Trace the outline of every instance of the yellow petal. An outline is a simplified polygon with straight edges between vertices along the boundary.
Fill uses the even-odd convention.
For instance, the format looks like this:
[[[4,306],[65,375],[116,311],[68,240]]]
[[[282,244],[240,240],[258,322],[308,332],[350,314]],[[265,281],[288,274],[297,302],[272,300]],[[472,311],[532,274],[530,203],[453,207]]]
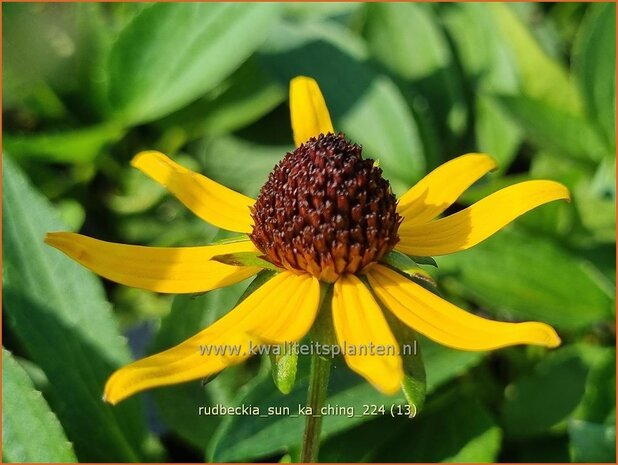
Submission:
[[[241,252],[253,252],[258,251],[250,241],[242,241],[221,245],[172,248],[135,246],[102,241],[83,235],[66,232],[47,233],[45,240],[46,243],[58,249],[79,263],[105,278],[124,285],[164,293],[192,293],[203,292],[230,285],[243,280],[261,271],[259,267],[237,267],[209,260],[216,255]]]
[[[163,186],[196,215],[205,221],[226,230],[245,233],[251,233],[253,221],[250,215],[250,207],[256,202],[251,198],[234,191],[202,175],[191,171],[178,164],[160,152],[152,151],[140,152],[133,159],[131,164]]]
[[[388,325],[380,307],[364,284],[355,275],[344,275],[335,282],[334,287],[332,311],[334,327],[338,342],[343,349],[346,362],[351,369],[362,376],[379,390],[387,394],[393,394],[399,390],[403,377],[402,361],[398,353],[399,346]],[[379,355],[378,350],[383,351]]]
[[[405,324],[440,344],[461,350],[480,351],[521,344],[530,344],[556,348],[560,343],[560,339],[554,330],[546,324],[537,322],[507,323],[485,319],[467,312],[453,305],[394,271],[377,264],[368,272],[368,279],[373,290],[380,300]]]
[[[434,219],[456,201],[465,190],[490,171],[496,168],[496,163],[490,156],[483,154],[472,153],[460,156],[445,163],[435,169],[404,194],[399,201],[397,211],[404,219],[402,224],[420,224]]]
[[[104,399],[108,402],[115,404],[133,394],[150,388],[188,381],[205,377],[218,372],[251,356],[253,348],[261,344],[283,344],[298,341],[307,333],[314,321],[318,307],[320,292],[318,280],[308,274],[296,275],[289,272],[282,272],[263,285],[226,315],[207,328],[173,348],[138,361],[116,371],[109,379],[105,387]]]
[[[290,104],[291,120],[295,143],[297,147],[309,140],[312,137],[316,137],[320,134],[325,134],[334,132],[329,112],[323,96],[317,83],[313,78],[302,76],[298,76],[291,80],[290,87]]]
[[[524,182],[510,186],[492,194],[459,212],[444,218],[420,225],[414,225],[402,224],[399,230],[400,242],[396,245],[397,250],[410,255],[426,256],[443,255],[467,249],[486,239],[521,215],[543,204],[559,199],[570,200],[568,189],[562,185],[552,181],[536,180]]]

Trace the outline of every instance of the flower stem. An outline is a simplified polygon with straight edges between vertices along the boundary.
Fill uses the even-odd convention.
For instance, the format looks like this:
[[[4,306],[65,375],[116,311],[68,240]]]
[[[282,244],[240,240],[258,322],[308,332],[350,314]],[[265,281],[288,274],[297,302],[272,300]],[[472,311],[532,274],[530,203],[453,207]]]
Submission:
[[[310,381],[307,406],[312,410],[306,418],[306,423],[301,452],[300,461],[304,463],[313,463],[317,462],[320,443],[320,437],[322,418],[320,414],[320,410],[323,405],[326,398],[328,384],[330,373],[330,360],[313,353],[311,364]]]
[[[312,353],[307,405],[311,410],[306,417],[305,429],[300,457],[300,463],[315,463],[318,459],[322,421],[320,411],[325,402],[330,374],[331,360],[316,353]],[[332,345],[335,339],[332,324],[331,303],[333,290],[331,285],[322,285],[320,309],[313,328],[313,340],[323,344]]]

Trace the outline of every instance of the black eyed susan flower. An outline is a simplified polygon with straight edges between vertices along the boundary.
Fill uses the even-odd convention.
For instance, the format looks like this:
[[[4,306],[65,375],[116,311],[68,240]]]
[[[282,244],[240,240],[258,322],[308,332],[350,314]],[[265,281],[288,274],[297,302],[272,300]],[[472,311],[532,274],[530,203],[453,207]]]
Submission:
[[[203,345],[236,346],[284,344],[298,341],[310,331],[320,307],[320,282],[332,283],[332,321],[337,340],[341,346],[398,346],[378,301],[401,322],[441,344],[463,350],[480,351],[521,344],[557,347],[561,341],[552,327],[540,322],[507,323],[482,319],[447,302],[383,262],[392,250],[411,256],[435,256],[459,252],[478,244],[524,213],[553,200],[569,199],[567,188],[555,182],[542,180],[524,182],[507,187],[452,215],[437,219],[471,185],[495,167],[495,162],[485,154],[465,154],[436,168],[397,201],[380,169],[372,160],[362,158],[362,149],[335,132],[321,92],[313,79],[299,76],[291,81],[290,94],[291,117],[296,147],[271,172],[256,201],[181,166],[157,151],[141,152],[131,164],[162,185],[203,220],[226,230],[247,234],[243,240],[200,247],[166,248],[134,246],[106,242],[69,232],[48,233],[45,241],[101,276],[122,284],[165,293],[199,293],[230,285],[259,273],[261,266],[223,263],[213,257],[254,254],[279,271],[225,316],[181,344],[121,368],[110,377],[105,388],[105,400],[114,404],[133,394],[146,389],[206,377],[248,357],[248,353],[204,355],[198,348]],[[345,354],[347,365],[381,391],[390,394],[397,392],[403,379],[402,359],[396,354]]]

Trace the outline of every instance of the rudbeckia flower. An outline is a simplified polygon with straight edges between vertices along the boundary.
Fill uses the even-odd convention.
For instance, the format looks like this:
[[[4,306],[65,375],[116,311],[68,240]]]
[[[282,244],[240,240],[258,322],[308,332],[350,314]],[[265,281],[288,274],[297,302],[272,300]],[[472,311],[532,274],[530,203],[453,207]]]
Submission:
[[[339,345],[399,347],[381,307],[412,329],[445,346],[463,350],[482,351],[520,344],[556,347],[561,341],[552,327],[540,322],[507,323],[484,319],[447,302],[384,261],[392,250],[411,256],[437,256],[459,252],[480,243],[519,216],[550,201],[570,198],[567,188],[555,182],[540,179],[509,186],[452,215],[438,218],[465,190],[497,165],[485,154],[467,154],[454,159],[435,169],[397,200],[378,166],[371,159],[362,159],[361,148],[334,131],[328,110],[317,83],[309,77],[296,77],[290,84],[291,120],[296,147],[273,169],[256,200],[231,190],[174,162],[163,154],[155,151],[139,152],[131,164],[164,187],[201,219],[223,229],[245,234],[242,240],[199,247],[163,248],[116,244],[68,232],[48,233],[46,242],[101,276],[121,284],[164,293],[200,293],[234,284],[260,272],[259,262],[278,272],[218,321],[177,346],[127,365],[114,373],[106,383],[104,398],[112,405],[141,390],[207,377],[247,358],[249,354],[201,354],[200,345],[271,345],[298,342],[312,327],[320,306],[321,282],[332,283],[332,325]],[[390,394],[397,392],[404,377],[401,356],[393,354],[344,353],[345,362],[380,391]],[[252,263],[223,263],[213,257],[249,255],[261,258]]]

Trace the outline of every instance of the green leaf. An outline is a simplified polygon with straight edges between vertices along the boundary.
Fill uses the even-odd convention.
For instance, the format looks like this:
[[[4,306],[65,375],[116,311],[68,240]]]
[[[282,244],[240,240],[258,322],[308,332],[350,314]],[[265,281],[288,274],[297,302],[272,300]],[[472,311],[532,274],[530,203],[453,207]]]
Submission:
[[[89,113],[102,117],[109,113],[109,103],[107,99],[106,61],[115,35],[110,34],[110,29],[104,5],[97,3],[82,3],[75,7],[77,16],[76,21],[79,35],[76,41],[78,48],[77,66],[78,72],[78,80],[81,103]]]
[[[497,25],[504,40],[512,51],[519,75],[519,81],[524,94],[552,106],[563,109],[567,114],[578,115],[581,111],[581,104],[580,97],[575,86],[571,81],[566,70],[561,64],[549,57],[536,40],[531,31],[514,10],[513,5],[505,3],[493,3],[487,6],[491,13],[493,20]]]
[[[286,98],[285,89],[264,72],[255,59],[250,59],[224,83],[206,96],[170,115],[160,122],[161,126],[176,128],[180,127],[187,132],[187,136],[190,140],[203,134],[220,134],[235,131],[256,121],[271,111]]]
[[[408,255],[406,256],[411,259],[416,263],[420,265],[429,265],[434,267],[438,267],[437,263],[434,258],[429,256],[424,257],[420,256]]]
[[[408,256],[398,251],[394,250],[386,255],[382,260],[383,263],[404,273],[413,281],[434,292],[437,286],[431,275],[419,267],[417,263],[421,262],[425,264],[430,264],[437,266],[432,257],[418,257]]]
[[[460,135],[465,128],[467,113],[462,87],[448,41],[430,5],[411,3],[377,3],[368,5],[366,32],[368,44],[373,56],[390,70],[411,84],[418,104],[418,99],[423,99],[433,115],[434,122],[442,129],[440,133],[447,131]]]
[[[611,153],[615,153],[616,129],[615,105],[616,99],[616,5],[612,2],[591,5],[578,33],[573,52],[574,71],[585,101],[589,117],[598,123],[604,134]]]
[[[95,126],[52,133],[39,133],[28,135],[4,134],[4,148],[16,158],[29,159],[38,159],[50,162],[75,163],[85,163],[92,162],[97,156],[101,155],[105,147],[119,140],[124,134],[124,129],[115,123],[106,123]]]
[[[461,375],[481,361],[484,356],[483,352],[473,352],[456,350],[442,346],[418,334],[416,336],[422,348],[423,359],[426,372],[428,394],[434,391],[439,387],[451,380]]]
[[[60,108],[49,108],[30,104],[41,96],[32,95],[40,90],[42,85],[58,96],[70,95],[80,91],[88,68],[101,56],[98,52],[97,45],[99,38],[92,19],[101,5],[85,5],[59,5],[43,7],[32,5],[12,5],[3,11],[4,21],[3,38],[6,45],[3,60],[5,78],[3,95],[7,97],[4,103],[7,107],[23,105],[34,111],[34,117],[70,117],[59,100]],[[80,111],[90,107],[91,101],[80,101],[75,106]],[[88,82],[93,87],[100,82]]]
[[[557,235],[559,239],[568,238],[569,243],[577,247],[582,253],[591,258],[591,248],[601,244],[611,247],[615,245],[616,238],[615,183],[615,156],[606,157],[596,165],[588,164],[584,165],[579,161],[566,158],[557,153],[539,152],[533,157],[530,173],[530,177],[541,179],[546,178],[561,182],[570,189],[574,200],[573,204],[555,203],[526,215],[520,220],[521,224],[532,227],[536,231]],[[615,289],[615,260],[603,260],[612,271],[609,275],[608,288]],[[610,291],[611,296],[616,293]],[[596,264],[601,264],[597,259]]]
[[[493,237],[469,250],[440,258],[438,282],[459,295],[466,296],[499,314],[511,314],[523,319],[540,320],[563,329],[587,328],[595,323],[613,318],[612,298],[590,270],[590,264],[550,241],[547,237],[525,234],[509,228],[500,232]]]
[[[218,136],[204,140],[201,160],[204,166],[204,171],[213,179],[237,191],[250,196],[257,196],[260,189],[266,181],[270,172],[274,167],[292,147],[288,146],[268,145],[259,145],[251,141],[232,136]]]
[[[19,365],[26,373],[34,386],[35,389],[44,393],[48,389],[49,382],[45,374],[41,368],[37,365],[31,361],[22,357],[12,356]]]
[[[392,251],[385,255],[382,261],[386,264],[399,270],[404,272],[409,273],[420,270],[419,266],[413,259],[406,255],[396,250],[392,250]]]
[[[474,131],[476,138],[476,150],[488,153],[498,161],[498,169],[502,172],[506,171],[515,156],[521,141],[521,131],[517,126],[489,95],[495,93],[510,94],[519,92],[520,87],[517,65],[510,47],[499,26],[493,17],[492,10],[482,3],[453,3],[447,8],[439,8],[442,19],[452,41],[469,87],[474,95]]]
[[[3,462],[77,462],[71,443],[67,439],[59,422],[40,392],[36,391],[26,372],[19,365],[8,351],[2,348],[2,431],[2,452]]]
[[[560,429],[566,425],[565,421],[571,417],[581,403],[585,392],[588,375],[593,364],[597,364],[604,354],[594,346],[568,346],[550,353],[537,364],[533,373],[517,379],[506,388],[502,414],[506,431],[513,437],[525,437],[543,434],[550,430]]]
[[[375,460],[382,462],[397,462],[401,461],[416,462],[422,461],[431,462],[454,462],[458,463],[477,462],[495,462],[501,445],[502,432],[486,408],[474,394],[455,397],[432,412],[428,410],[426,415],[413,422],[389,443],[385,445],[375,455]],[[435,440],[439,436],[441,447],[435,447]],[[395,447],[406,440],[407,447]]]
[[[315,78],[323,91],[336,130],[345,132],[348,138],[363,145],[364,156],[379,160],[387,178],[396,183],[393,190],[402,191],[425,173],[424,150],[416,123],[403,97],[393,82],[385,76],[375,73],[365,62],[367,55],[364,45],[358,37],[330,25],[309,23],[305,24],[282,23],[273,28],[271,37],[260,53],[259,58],[266,68],[286,87],[295,75],[307,75]]]
[[[574,197],[577,201],[576,205],[582,224],[590,231],[584,240],[589,241],[592,237],[595,241],[615,244],[616,238],[616,191],[615,183],[616,163],[615,157],[611,156],[602,160],[599,164],[595,173],[590,175],[574,188]]]
[[[124,121],[133,124],[151,121],[178,109],[199,97],[219,84],[243,63],[267,36],[277,15],[277,4],[191,3],[155,4],[145,9],[128,24],[112,47],[109,60],[109,95],[112,105]]]
[[[48,400],[63,425],[69,439],[73,442],[77,456],[81,461],[139,461],[146,432],[139,403],[134,398],[114,408],[102,402],[101,397],[106,378],[116,369],[130,360],[126,342],[119,334],[100,282],[94,275],[56,250],[42,243],[46,232],[67,230],[47,201],[31,187],[24,175],[6,154],[3,158],[3,209],[5,213],[3,225],[3,290],[6,328],[17,338],[32,360],[43,369],[49,381]]]
[[[345,17],[358,12],[364,5],[359,2],[285,2],[284,5],[286,15],[304,20],[320,20],[332,17]]]
[[[516,92],[519,88],[517,66],[511,49],[493,15],[492,10],[482,3],[472,2],[470,3],[453,3],[447,8],[437,8],[440,14],[457,51],[457,56],[471,85],[476,86],[485,93],[495,92],[506,93]]]
[[[424,406],[427,388],[426,374],[420,345],[417,340],[415,332],[406,326],[390,314],[386,314],[391,329],[398,342],[402,356],[404,373],[404,379],[402,383],[402,391],[408,404],[412,409],[412,413],[414,417],[421,411]]]
[[[514,97],[506,96],[494,96],[499,105],[503,108],[516,123],[527,137],[542,148],[555,151],[580,160],[589,161],[599,160],[607,154],[607,147],[601,139],[595,129],[588,121],[579,116],[575,116],[565,112],[561,108],[548,105],[541,101],[521,96]]]
[[[503,109],[499,105],[491,96],[480,92],[476,97],[475,103],[476,117],[475,132],[479,151],[490,154],[498,162],[498,172],[503,173],[508,169],[511,163],[517,154],[522,138],[522,131],[518,125],[512,119],[508,118],[508,113]]]
[[[319,453],[319,463],[362,463],[371,462],[375,453],[385,443],[389,441],[400,432],[410,420],[393,418],[389,417],[379,417],[363,423],[349,430],[344,431],[329,437],[322,441]]]
[[[221,245],[234,243],[247,241],[249,239],[248,235],[244,234],[239,234],[241,235],[236,235],[229,237],[227,237],[211,242],[210,245]]]
[[[602,354],[598,356],[598,360],[594,360],[587,380],[585,392],[582,402],[576,416],[579,419],[597,423],[615,423],[616,413],[616,353],[615,348],[606,348]]]
[[[154,182],[137,169],[121,169],[113,182],[119,187],[104,198],[107,207],[119,215],[128,215],[143,212],[151,208],[165,198],[167,193],[158,184]],[[180,156],[176,158],[177,162],[189,169],[199,172],[199,166],[193,158]]]
[[[281,271],[278,267],[272,263],[262,258],[259,252],[239,252],[235,253],[212,256],[211,260],[220,262],[221,263],[233,266],[255,266],[275,271]]]
[[[437,264],[432,257],[418,257],[406,255],[396,250],[392,250],[383,258],[383,262],[406,273],[412,273],[421,270],[418,265],[423,264],[431,265],[437,267]]]
[[[55,205],[57,210],[63,221],[68,227],[70,231],[77,231],[81,229],[85,219],[86,213],[82,205],[74,199],[64,199]]]
[[[308,385],[306,373],[299,368],[299,373],[303,372],[305,376],[299,377],[290,395],[284,396],[274,387],[268,373],[250,389],[247,394],[236,400],[235,405],[243,404],[257,406],[263,414],[270,408],[289,407],[291,415],[269,416],[262,418],[258,416],[229,416],[223,419],[211,446],[210,459],[214,461],[241,461],[270,456],[299,446],[304,429],[304,416],[298,416],[298,405],[305,405]],[[366,405],[384,406],[389,416],[391,405],[402,405],[407,402],[403,393],[394,396],[386,396],[379,393],[363,379],[349,370],[342,359],[334,359],[325,405],[341,408],[345,411],[323,417],[322,439],[329,437],[380,416],[363,415]],[[427,372],[428,392],[433,391],[480,360],[483,354],[476,352],[464,352],[447,349],[422,339],[423,356]],[[307,359],[302,359],[298,361],[302,365]],[[354,416],[348,416],[351,410]]]
[[[572,462],[603,463],[616,463],[616,429],[615,425],[606,425],[574,420],[569,425],[570,449]]]

